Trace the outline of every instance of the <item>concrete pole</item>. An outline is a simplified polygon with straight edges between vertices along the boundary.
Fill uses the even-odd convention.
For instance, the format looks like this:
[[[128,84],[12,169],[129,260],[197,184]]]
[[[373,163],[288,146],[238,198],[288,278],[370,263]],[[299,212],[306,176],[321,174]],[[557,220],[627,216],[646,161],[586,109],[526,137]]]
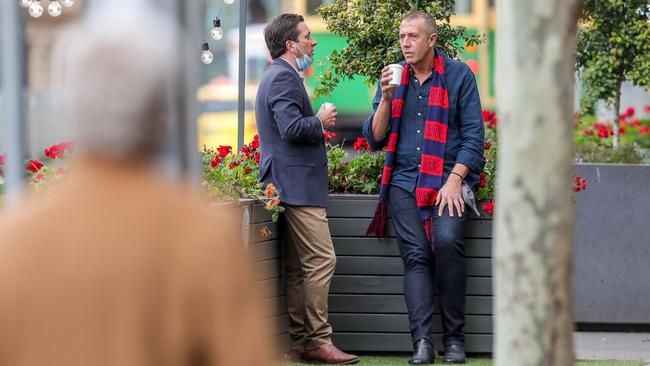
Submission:
[[[246,77],[246,36],[247,14],[247,6],[248,0],[240,0],[239,25],[239,54],[238,87],[238,151],[240,151],[245,142],[245,138],[244,134],[245,130],[245,113],[246,103],[245,99]]]
[[[5,175],[6,199],[9,204],[17,200],[24,188],[25,172],[24,163],[26,147],[25,79],[25,51],[24,46],[25,36],[23,12],[16,0],[3,0],[1,5],[2,21],[2,29],[1,33],[2,41],[2,93],[3,99],[2,118],[4,130],[4,142],[6,157]]]

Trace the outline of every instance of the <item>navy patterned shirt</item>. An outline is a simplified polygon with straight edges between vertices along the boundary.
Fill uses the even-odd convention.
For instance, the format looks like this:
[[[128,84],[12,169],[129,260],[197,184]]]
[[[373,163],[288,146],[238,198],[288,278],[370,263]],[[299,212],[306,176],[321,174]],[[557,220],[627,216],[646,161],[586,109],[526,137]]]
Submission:
[[[481,105],[475,78],[468,66],[463,62],[445,57],[445,73],[444,78],[449,97],[449,117],[443,180],[445,182],[455,164],[460,163],[468,167],[470,171],[465,180],[469,186],[475,189],[480,180],[479,175],[485,164],[483,159],[484,143],[484,129]],[[412,69],[400,125],[399,138],[391,181],[391,185],[397,186],[410,192],[414,192],[417,184],[424,134],[425,118],[432,76],[426,79],[421,86]],[[363,125],[363,134],[373,151],[381,149],[386,145],[390,132],[390,126],[383,140],[375,141],[372,135],[372,125],[373,113]],[[382,96],[379,84],[373,103],[373,111],[377,109]]]

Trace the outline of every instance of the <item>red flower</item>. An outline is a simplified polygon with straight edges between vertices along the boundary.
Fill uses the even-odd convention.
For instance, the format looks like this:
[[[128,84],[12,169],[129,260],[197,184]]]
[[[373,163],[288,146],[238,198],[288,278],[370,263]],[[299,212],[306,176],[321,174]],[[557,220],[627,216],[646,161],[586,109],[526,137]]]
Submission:
[[[229,169],[230,167],[231,169],[238,166],[239,164],[239,162],[233,162],[229,165]]]
[[[650,131],[650,127],[646,126],[640,126],[638,130],[640,135],[647,135]]]
[[[42,174],[38,174],[36,177],[37,180],[43,180],[45,178],[44,174],[40,173]]]
[[[626,131],[624,126],[620,126],[622,127],[619,127],[619,134],[625,134]]]
[[[635,108],[633,107],[629,107],[626,109],[625,116],[627,117],[631,117],[635,115]]]
[[[484,122],[488,122],[493,119],[496,115],[495,111],[491,110],[483,110],[482,113],[483,120]]]
[[[246,168],[245,170],[245,174],[250,174],[251,173],[251,169],[250,168]]]
[[[630,122],[631,127],[632,126],[633,126],[637,127],[640,126],[640,121],[637,119],[635,119]]]
[[[648,105],[644,107],[645,112],[646,112],[650,113],[650,105]]]
[[[211,166],[212,168],[216,168],[221,161],[220,157],[215,157],[215,159],[211,162]]]
[[[34,173],[38,172],[43,166],[43,164],[36,160],[30,160],[26,162],[25,168],[33,172]]]
[[[484,187],[488,185],[487,184],[486,175],[484,173],[480,173],[480,187]]]
[[[336,133],[327,131],[324,131],[324,142],[331,142],[332,139],[337,136]]]
[[[491,216],[495,215],[494,214],[494,201],[490,201],[489,203],[486,203],[482,205],[482,208],[484,212]]]
[[[577,175],[575,177],[573,188],[574,192],[578,192],[586,190],[587,185],[587,181],[581,177]]]
[[[253,149],[258,149],[259,147],[259,138],[257,134],[254,137],[253,141],[251,142],[250,147]]]
[[[486,151],[490,149],[492,145],[490,144],[492,143],[486,142],[485,145],[484,150],[486,150]]]
[[[357,138],[356,142],[353,145],[354,150],[359,151],[366,149],[365,150],[371,151],[371,149],[366,139],[364,138]]]
[[[583,129],[583,133],[588,136],[593,136],[594,132],[593,134],[593,130],[589,129],[585,129],[584,131]]]
[[[260,152],[256,152],[254,158],[255,161],[258,165],[260,161]]]
[[[608,131],[610,136],[611,134],[613,137],[614,133],[614,130],[613,129],[609,129]]]
[[[220,145],[217,149],[219,153],[219,156],[222,158],[226,157],[232,150],[232,147],[230,146],[226,146]]]
[[[72,143],[68,142],[64,142],[59,144],[54,145],[49,148],[44,150],[45,155],[50,158],[53,159],[64,157],[64,156],[67,149],[68,151],[72,149]]]
[[[498,124],[498,119],[496,116],[496,112],[491,110],[483,110],[482,113],[483,120],[485,124],[486,124],[488,128],[496,128]]]

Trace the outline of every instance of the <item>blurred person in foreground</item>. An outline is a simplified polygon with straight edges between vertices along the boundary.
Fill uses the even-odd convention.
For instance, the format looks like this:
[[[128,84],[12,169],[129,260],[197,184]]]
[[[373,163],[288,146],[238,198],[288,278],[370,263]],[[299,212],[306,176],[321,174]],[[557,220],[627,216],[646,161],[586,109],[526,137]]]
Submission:
[[[295,14],[282,14],[274,19],[264,30],[266,44],[273,60],[260,82],[256,102],[256,118],[261,150],[260,179],[264,184],[273,183],[277,188],[285,209],[284,216],[286,225],[285,266],[287,306],[290,320],[289,331],[291,342],[287,357],[295,361],[306,361],[330,364],[350,364],[358,362],[357,356],[341,352],[331,341],[332,327],[328,321],[328,293],[335,267],[336,259],[325,210],[328,198],[327,158],[324,143],[324,131],[334,129],[336,118],[336,107],[325,105],[315,114],[303,83],[302,74],[311,64],[316,42],[302,16]]]
[[[72,32],[65,33],[64,88],[66,109],[77,130],[78,155],[65,182],[13,212],[7,212],[0,225],[0,365],[25,366],[61,366],[272,365],[270,333],[253,293],[249,264],[245,258],[237,228],[241,227],[233,213],[208,207],[192,190],[167,183],[153,163],[163,143],[170,89],[178,75],[175,63],[180,30],[162,14],[123,2],[118,14],[107,9],[92,13]]]

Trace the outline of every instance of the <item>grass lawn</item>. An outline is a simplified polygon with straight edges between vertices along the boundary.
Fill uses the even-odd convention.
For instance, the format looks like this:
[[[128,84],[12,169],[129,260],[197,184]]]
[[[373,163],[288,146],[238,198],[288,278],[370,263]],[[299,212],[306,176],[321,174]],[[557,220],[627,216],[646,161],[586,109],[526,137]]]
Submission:
[[[383,355],[381,356],[367,355],[360,356],[361,360],[358,365],[380,366],[397,365],[408,366],[408,355]],[[599,360],[597,361],[577,361],[575,365],[578,366],[644,366],[644,361],[627,361],[605,360]],[[492,359],[488,358],[469,358],[466,365],[479,366],[492,366]],[[281,365],[284,366],[290,366],[309,365],[311,364],[301,363],[298,364],[294,363],[286,362]],[[442,364],[441,358],[437,358],[436,365]]]

